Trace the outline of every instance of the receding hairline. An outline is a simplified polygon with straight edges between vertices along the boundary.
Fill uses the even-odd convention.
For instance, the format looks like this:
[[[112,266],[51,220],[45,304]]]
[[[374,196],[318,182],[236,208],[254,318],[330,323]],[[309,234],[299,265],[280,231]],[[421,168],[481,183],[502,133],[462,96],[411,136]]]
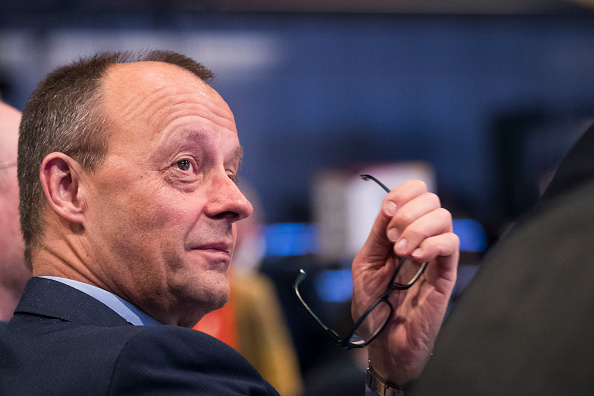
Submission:
[[[116,77],[121,73],[140,72],[138,73],[148,73],[154,76],[164,75],[158,72],[159,70],[164,71],[166,70],[180,72],[186,75],[196,82],[200,86],[216,92],[205,80],[190,70],[179,65],[162,61],[157,61],[149,60],[147,61],[141,61],[118,63],[114,63],[107,66],[102,77],[102,83],[103,85],[108,79]],[[140,74],[141,78],[146,75]]]
[[[224,98],[200,76],[184,67],[166,62],[149,60],[143,61],[111,64],[107,67],[101,79],[98,91],[99,98],[98,109],[109,120],[109,115],[115,107],[119,109],[127,108],[130,114],[137,113],[142,117],[142,108],[146,99],[155,96],[167,97],[171,95],[176,96],[179,92],[183,94],[198,95],[204,103],[210,103],[215,106],[207,106],[215,115],[222,119],[228,116],[227,111],[231,116],[231,120],[234,124],[233,114]]]
[[[149,60],[132,62],[116,63],[107,66],[101,78],[98,94],[100,95],[101,101],[105,101],[107,96],[122,89],[122,80],[131,90],[145,87],[146,85],[155,86],[156,90],[166,88],[171,84],[171,81],[180,81],[180,75],[186,76],[184,81],[192,81],[190,86],[193,92],[201,92],[210,96],[211,102],[214,98],[217,102],[223,103],[228,107],[227,103],[215,89],[210,86],[208,82],[191,70],[176,64],[160,61]]]

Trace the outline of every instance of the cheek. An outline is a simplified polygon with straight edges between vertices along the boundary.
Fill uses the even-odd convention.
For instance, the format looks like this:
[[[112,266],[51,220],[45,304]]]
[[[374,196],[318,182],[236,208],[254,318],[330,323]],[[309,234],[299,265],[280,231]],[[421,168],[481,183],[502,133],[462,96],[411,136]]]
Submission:
[[[151,195],[136,189],[129,189],[125,191],[120,191],[108,193],[96,197],[95,202],[101,202],[91,209],[92,215],[88,223],[94,234],[99,236],[106,241],[108,248],[111,243],[120,255],[140,255],[142,251],[147,251],[155,248],[156,240],[162,232],[163,228],[169,221],[167,211],[156,202],[156,194]]]
[[[184,194],[168,186],[155,174],[135,175],[119,172],[116,177],[102,178],[95,184],[96,188],[90,202],[96,205],[92,208],[93,216],[89,221],[89,226],[94,227],[93,233],[105,241],[105,249],[114,251],[106,254],[114,254],[124,259],[149,265],[148,261],[158,261],[167,260],[166,256],[179,255],[184,246],[184,241],[188,233],[194,226],[198,203],[191,200],[190,194]]]
[[[162,221],[165,214],[159,209],[160,193],[160,189],[149,181],[144,179],[142,175],[135,175],[138,177],[127,177],[131,175],[122,175],[120,171],[117,176],[102,184],[98,184],[97,189],[99,194],[92,198],[92,202],[101,202],[100,207],[104,212],[103,215],[111,217],[108,220],[118,223],[127,228],[147,231],[153,228]]]
[[[119,235],[119,239],[123,249],[126,249],[126,244],[132,242],[135,250],[145,252],[151,251],[164,255],[166,251],[173,252],[182,248],[186,236],[193,225],[189,205],[176,199],[170,195],[164,195],[160,190],[149,196],[138,196],[134,199],[127,199],[125,203],[121,204],[118,211],[120,214],[117,226],[113,231]]]

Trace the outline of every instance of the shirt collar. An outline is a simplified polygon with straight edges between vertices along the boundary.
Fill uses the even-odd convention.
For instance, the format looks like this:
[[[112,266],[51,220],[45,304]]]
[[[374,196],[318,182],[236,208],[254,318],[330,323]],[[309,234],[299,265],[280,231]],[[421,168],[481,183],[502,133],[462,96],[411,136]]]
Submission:
[[[72,287],[98,300],[107,306],[133,325],[140,326],[157,326],[162,324],[122,298],[108,291],[92,285],[66,278],[50,276],[40,276],[43,278],[54,280]]]

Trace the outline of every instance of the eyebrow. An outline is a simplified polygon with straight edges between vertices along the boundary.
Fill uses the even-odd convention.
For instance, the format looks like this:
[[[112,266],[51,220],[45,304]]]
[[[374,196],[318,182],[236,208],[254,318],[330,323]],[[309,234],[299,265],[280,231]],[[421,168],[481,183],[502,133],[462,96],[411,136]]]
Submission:
[[[159,137],[159,141],[164,147],[168,147],[170,149],[179,149],[187,145],[188,141],[192,141],[194,144],[201,145],[202,141],[206,135],[203,131],[198,131],[194,130],[189,132],[184,133],[173,136],[162,135]],[[235,149],[233,153],[233,157],[238,159],[240,163],[243,158],[244,154],[244,150],[242,146],[238,145]],[[161,155],[160,151],[158,150],[153,153],[153,156],[158,157]]]
[[[242,160],[244,155],[244,151],[242,146],[238,146],[236,149],[235,153],[237,158],[239,158],[239,160]]]

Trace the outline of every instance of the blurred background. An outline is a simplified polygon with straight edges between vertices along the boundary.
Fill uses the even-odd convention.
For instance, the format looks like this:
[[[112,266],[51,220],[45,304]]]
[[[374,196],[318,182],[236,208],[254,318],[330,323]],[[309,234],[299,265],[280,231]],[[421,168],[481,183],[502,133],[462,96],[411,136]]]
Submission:
[[[92,0],[0,0],[0,91],[4,100],[21,110],[38,81],[53,68],[83,56],[106,50],[167,49],[180,52],[205,64],[217,74],[213,84],[234,111],[245,155],[240,178],[257,193],[262,211],[262,249],[257,269],[273,280],[295,345],[304,378],[317,366],[321,349],[329,343],[297,304],[290,287],[298,268],[307,267],[312,273],[304,285],[304,293],[327,321],[341,326],[350,292],[348,262],[368,227],[364,219],[373,218],[383,194],[380,188],[357,179],[361,172],[384,175],[390,188],[407,176],[423,177],[454,215],[463,250],[459,294],[476,269],[481,255],[535,202],[563,155],[594,118],[594,1],[590,0],[341,0]]]

